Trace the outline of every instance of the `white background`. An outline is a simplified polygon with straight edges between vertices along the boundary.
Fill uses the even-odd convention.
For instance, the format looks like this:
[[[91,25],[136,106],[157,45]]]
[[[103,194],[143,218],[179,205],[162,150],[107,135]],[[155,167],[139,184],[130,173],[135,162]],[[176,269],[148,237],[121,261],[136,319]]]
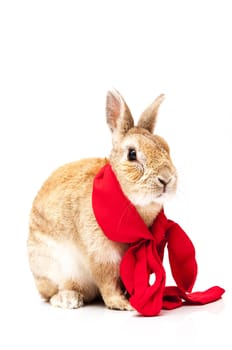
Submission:
[[[231,265],[231,223],[232,173],[231,169],[232,131],[231,121],[232,61],[231,38],[232,34],[231,1],[142,1],[110,0],[65,1],[1,0],[0,5],[0,144],[1,160],[0,202],[1,210],[0,255],[1,283],[0,288],[1,348],[8,349],[18,348],[49,349],[87,348],[94,347],[101,349],[150,348],[200,349],[213,347],[231,350],[231,294],[232,288]],[[166,206],[166,214],[182,226],[195,244],[199,269],[198,277],[194,290],[203,290],[216,284],[226,288],[226,293],[221,301],[204,306],[185,307],[176,310],[163,312],[160,317],[152,318],[137,317],[136,313],[110,311],[100,305],[88,306],[79,310],[67,311],[53,308],[41,302],[37,294],[28,266],[26,252],[26,241],[28,233],[28,217],[32,201],[44,180],[54,169],[63,164],[83,157],[108,156],[111,146],[110,134],[105,122],[105,97],[107,90],[113,86],[122,93],[136,119],[142,111],[160,93],[166,93],[166,99],[161,108],[156,132],[164,137],[170,145],[173,159],[179,172],[179,188],[176,198]]]

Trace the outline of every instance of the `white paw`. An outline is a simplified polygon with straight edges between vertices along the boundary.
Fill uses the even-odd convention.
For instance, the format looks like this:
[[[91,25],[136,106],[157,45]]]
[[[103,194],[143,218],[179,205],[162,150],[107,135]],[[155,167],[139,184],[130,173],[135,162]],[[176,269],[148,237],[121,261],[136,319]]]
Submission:
[[[51,305],[55,306],[56,307],[71,309],[75,309],[80,307],[83,306],[83,296],[79,293],[75,291],[69,290],[62,290],[64,291],[59,291],[58,293],[51,297],[50,301]]]

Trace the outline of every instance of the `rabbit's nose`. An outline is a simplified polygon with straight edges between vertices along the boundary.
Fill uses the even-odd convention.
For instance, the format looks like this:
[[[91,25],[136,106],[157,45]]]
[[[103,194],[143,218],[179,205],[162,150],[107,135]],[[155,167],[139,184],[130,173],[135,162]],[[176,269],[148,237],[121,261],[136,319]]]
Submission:
[[[159,183],[159,184],[163,185],[165,191],[166,186],[170,183],[173,177],[173,175],[171,169],[167,166],[163,166],[159,171],[157,175],[157,179]]]
[[[161,184],[163,187],[163,192],[165,192],[167,185],[171,182],[172,178],[172,175],[168,174],[164,174],[166,175],[162,174],[162,176],[160,173],[157,178],[157,179],[160,185]]]
[[[165,188],[166,186],[171,180],[171,175],[168,179],[167,177],[165,178],[164,178],[160,176],[158,176],[158,180]]]

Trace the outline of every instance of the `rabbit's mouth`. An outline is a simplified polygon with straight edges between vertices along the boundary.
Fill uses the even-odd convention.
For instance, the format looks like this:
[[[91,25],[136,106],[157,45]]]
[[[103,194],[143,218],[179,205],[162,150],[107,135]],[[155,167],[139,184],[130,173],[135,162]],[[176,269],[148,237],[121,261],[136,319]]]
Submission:
[[[171,198],[175,193],[175,189],[173,188],[163,188],[160,193],[155,196],[156,198],[155,200],[161,201],[165,201]]]
[[[174,192],[170,192],[165,190],[164,191],[155,197],[154,202],[161,204],[163,204],[169,200],[174,196]]]
[[[168,188],[164,188],[160,193],[160,190],[157,194],[157,188],[156,191],[149,189],[149,191],[145,192],[140,192],[142,191],[132,193],[128,196],[129,200],[135,205],[138,205],[143,207],[151,204],[152,203],[164,204],[164,202],[166,202],[172,198],[175,193],[175,189]]]

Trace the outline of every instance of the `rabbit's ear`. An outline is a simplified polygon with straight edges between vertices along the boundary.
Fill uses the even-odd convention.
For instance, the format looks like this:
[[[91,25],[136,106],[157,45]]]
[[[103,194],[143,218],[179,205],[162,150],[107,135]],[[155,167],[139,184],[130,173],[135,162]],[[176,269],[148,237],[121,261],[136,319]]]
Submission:
[[[108,91],[106,101],[106,113],[107,123],[110,129],[114,135],[118,137],[123,136],[134,126],[134,121],[132,117],[131,113],[126,103],[123,98],[119,93],[119,92],[115,90],[110,90],[112,91]]]
[[[153,133],[156,121],[158,110],[160,105],[164,99],[165,98],[164,94],[160,94],[155,100],[142,114],[140,118],[137,126],[143,128],[147,130],[151,133]]]

